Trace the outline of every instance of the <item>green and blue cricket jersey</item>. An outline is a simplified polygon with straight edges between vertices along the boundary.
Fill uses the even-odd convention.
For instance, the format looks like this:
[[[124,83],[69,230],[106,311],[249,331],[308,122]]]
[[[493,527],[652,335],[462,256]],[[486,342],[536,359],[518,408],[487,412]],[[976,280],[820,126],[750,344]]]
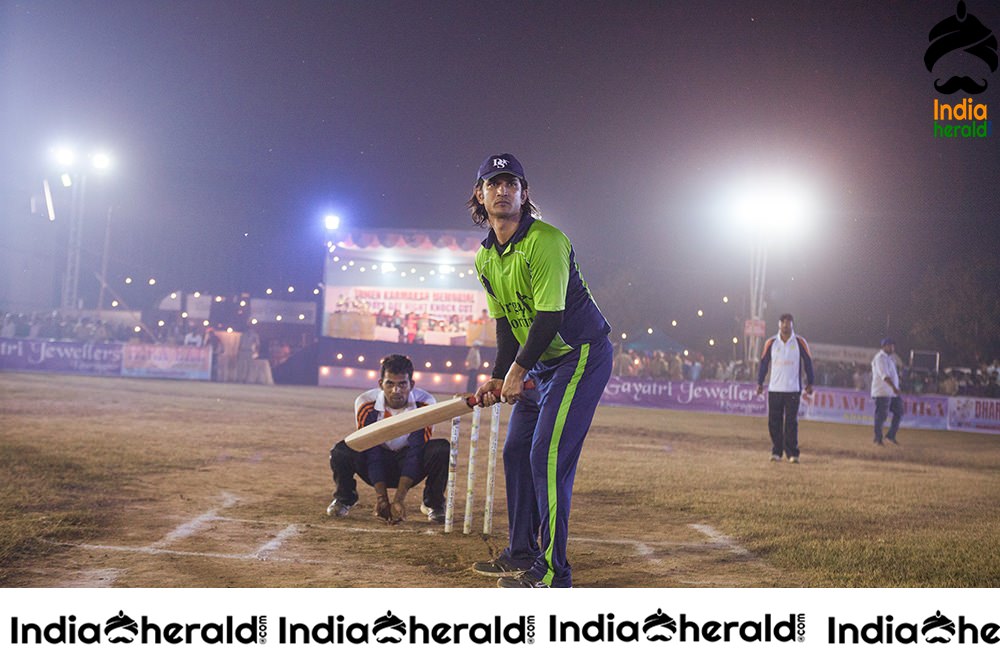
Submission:
[[[594,301],[576,263],[574,251],[567,236],[551,225],[525,214],[518,229],[506,246],[500,247],[492,229],[476,256],[477,273],[488,295],[489,314],[495,318],[506,318],[518,343],[523,347],[538,312],[563,312],[557,333],[530,372],[538,387],[526,391],[511,411],[503,454],[509,525],[509,545],[500,557],[525,570],[525,576],[551,587],[572,586],[571,568],[566,549],[573,482],[582,447],[596,409],[611,372],[613,349],[608,337],[611,328]]]
[[[586,343],[594,342],[607,336],[612,329],[596,304],[580,272],[571,242],[563,232],[541,220],[524,215],[517,231],[500,253],[495,233],[491,230],[476,255],[475,264],[479,278],[486,292],[489,313],[494,319],[507,318],[516,339],[524,347],[532,323],[538,311],[563,311],[563,320],[557,334],[540,359],[546,361],[560,357]]]

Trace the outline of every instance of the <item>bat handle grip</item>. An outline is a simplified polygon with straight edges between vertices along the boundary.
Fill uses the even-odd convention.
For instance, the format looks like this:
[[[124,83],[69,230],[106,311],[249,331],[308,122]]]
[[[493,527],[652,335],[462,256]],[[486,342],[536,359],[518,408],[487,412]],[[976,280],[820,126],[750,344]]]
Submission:
[[[529,378],[524,384],[524,389],[528,390],[535,389],[536,385],[535,381]],[[466,401],[469,407],[475,407],[477,404],[476,396],[472,395],[467,398]],[[500,393],[498,389],[497,391],[493,392],[498,398]]]

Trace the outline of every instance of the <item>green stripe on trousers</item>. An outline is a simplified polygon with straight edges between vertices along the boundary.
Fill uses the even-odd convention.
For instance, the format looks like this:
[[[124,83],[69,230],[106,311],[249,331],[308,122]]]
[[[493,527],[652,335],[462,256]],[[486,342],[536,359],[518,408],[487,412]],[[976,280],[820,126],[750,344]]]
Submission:
[[[554,575],[554,570],[552,562],[552,551],[555,543],[556,523],[558,504],[558,477],[557,473],[559,445],[569,411],[579,383],[585,371],[590,349],[590,344],[583,344],[580,349],[580,356],[577,366],[564,394],[558,410],[549,446],[547,478],[549,525],[549,544],[544,555],[548,568],[543,580],[544,584],[551,585]]]

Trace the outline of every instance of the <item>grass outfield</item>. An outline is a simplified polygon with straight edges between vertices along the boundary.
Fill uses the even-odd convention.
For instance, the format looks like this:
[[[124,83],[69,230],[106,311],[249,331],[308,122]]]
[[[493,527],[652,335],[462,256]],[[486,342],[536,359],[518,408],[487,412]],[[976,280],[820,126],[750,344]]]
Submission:
[[[409,520],[399,527],[385,527],[369,516],[373,494],[361,485],[362,504],[344,521],[329,520],[324,511],[332,490],[326,456],[330,444],[351,430],[354,390],[96,378],[0,372],[0,586],[438,586],[475,587],[493,584],[469,572],[469,565],[502,549],[506,531],[502,473],[499,469],[493,537],[460,535],[465,468],[463,448],[456,534],[443,535],[419,515],[420,489],[408,496]],[[874,448],[867,427],[804,422],[800,426],[802,464],[771,463],[764,419],[622,408],[599,409],[577,473],[569,547],[575,585],[593,587],[769,586],[806,587],[1000,587],[1000,436],[903,429],[900,447]],[[486,457],[483,436],[478,456],[481,481]]]

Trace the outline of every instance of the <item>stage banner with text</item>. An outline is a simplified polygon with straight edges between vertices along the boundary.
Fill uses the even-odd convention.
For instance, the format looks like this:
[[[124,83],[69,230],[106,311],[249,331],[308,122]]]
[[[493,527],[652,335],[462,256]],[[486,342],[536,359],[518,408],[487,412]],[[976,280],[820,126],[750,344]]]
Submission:
[[[206,347],[135,344],[126,344],[124,348],[121,375],[125,377],[203,380],[211,380],[211,349]]]
[[[341,297],[349,304],[361,304],[368,312],[375,313],[382,311],[391,314],[398,310],[402,316],[413,313],[443,320],[447,320],[456,315],[462,323],[468,318],[478,318],[487,307],[484,290],[478,288],[478,283],[473,283],[477,289],[392,288],[384,287],[364,287],[360,286],[345,288]],[[329,299],[334,296],[334,290],[328,290],[327,313],[338,311],[336,302],[329,304]]]
[[[56,341],[40,339],[8,338],[0,338],[0,370],[35,371],[104,376],[121,376],[123,355],[122,343],[95,343],[75,341]]]

